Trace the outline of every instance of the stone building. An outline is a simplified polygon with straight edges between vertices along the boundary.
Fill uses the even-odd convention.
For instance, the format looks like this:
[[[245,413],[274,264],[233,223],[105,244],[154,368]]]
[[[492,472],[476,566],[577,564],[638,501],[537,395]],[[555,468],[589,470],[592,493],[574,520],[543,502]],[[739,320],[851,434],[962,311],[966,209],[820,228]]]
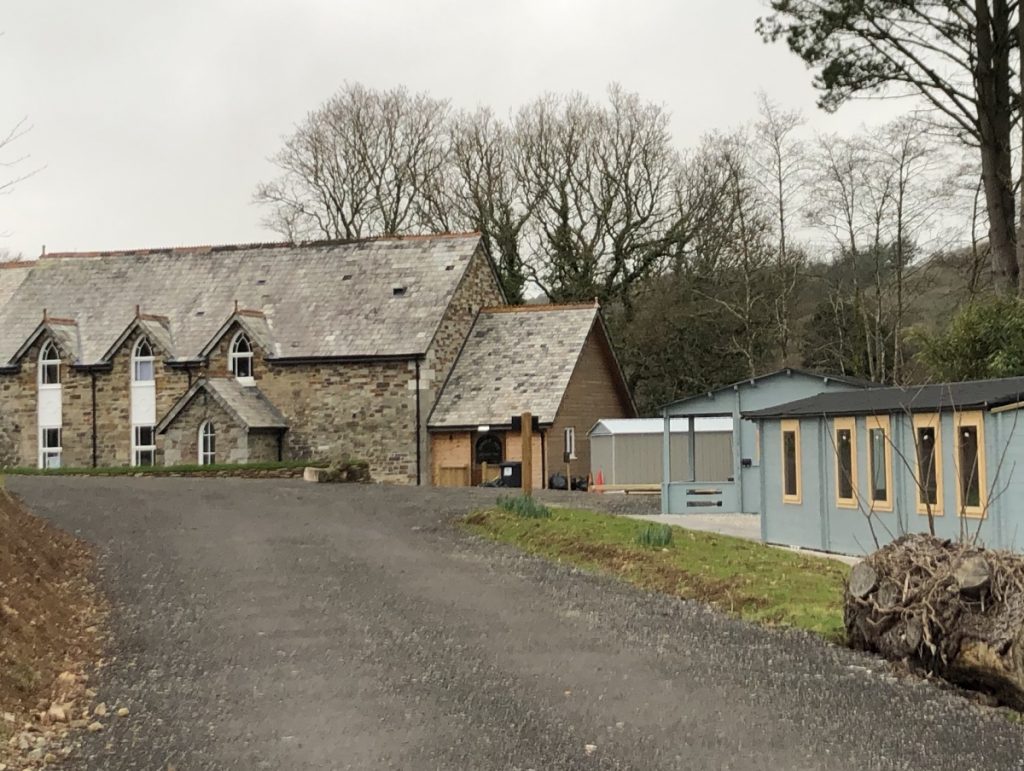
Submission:
[[[498,279],[475,234],[301,244],[272,244],[46,255],[34,262],[0,265],[0,466],[72,467],[245,462],[354,456],[367,460],[376,480],[411,483],[430,481],[427,420],[482,308],[505,305]]]

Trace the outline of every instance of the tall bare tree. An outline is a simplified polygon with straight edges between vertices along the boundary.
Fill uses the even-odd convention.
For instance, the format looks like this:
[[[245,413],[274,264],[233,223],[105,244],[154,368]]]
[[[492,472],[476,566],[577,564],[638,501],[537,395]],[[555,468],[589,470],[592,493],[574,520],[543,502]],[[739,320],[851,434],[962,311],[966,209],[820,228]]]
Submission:
[[[993,271],[1006,291],[1017,292],[1024,241],[1016,236],[1011,134],[1024,92],[1018,79],[1024,77],[1024,67],[1014,72],[1016,36],[1024,37],[1017,0],[874,0],[868,3],[845,0],[770,0],[774,14],[758,20],[758,27],[766,40],[784,39],[791,50],[818,71],[815,83],[822,93],[820,104],[830,111],[855,96],[885,92],[891,87],[898,93],[918,95],[961,140],[979,149],[988,218]]]
[[[535,205],[531,234],[530,276],[552,299],[612,299],[630,303],[630,286],[659,269],[664,261],[667,237],[673,221],[673,184],[677,176],[679,158],[668,131],[668,114],[661,106],[642,102],[639,97],[612,85],[607,106],[600,106],[578,94],[564,99],[548,95],[520,110],[513,124],[524,155],[520,171],[526,195]]]
[[[266,224],[289,239],[310,238],[356,238],[371,235],[397,235],[424,230],[424,211],[428,204],[426,194],[436,177],[445,171],[448,158],[446,123],[449,111],[448,102],[398,88],[387,91],[373,90],[351,83],[308,116],[273,159],[282,174],[276,179],[258,186],[255,199],[271,208]]]
[[[792,304],[804,258],[803,251],[793,248],[791,233],[794,228],[795,211],[800,209],[802,191],[808,170],[808,159],[805,144],[797,132],[805,124],[800,112],[785,110],[761,91],[758,96],[759,104],[759,117],[754,126],[755,151],[753,155],[758,180],[773,214],[777,238],[776,261],[775,267],[778,286],[774,312],[781,357],[785,362],[790,356]]]
[[[523,250],[524,230],[530,221],[536,205],[536,193],[528,194],[524,183],[523,160],[524,151],[520,137],[506,124],[496,119],[489,109],[483,108],[471,113],[463,113],[456,116],[451,125],[451,161],[454,171],[452,182],[454,186],[446,197],[448,210],[454,213],[465,226],[480,231],[484,248],[498,269],[506,296],[512,302],[522,302],[526,283]]]

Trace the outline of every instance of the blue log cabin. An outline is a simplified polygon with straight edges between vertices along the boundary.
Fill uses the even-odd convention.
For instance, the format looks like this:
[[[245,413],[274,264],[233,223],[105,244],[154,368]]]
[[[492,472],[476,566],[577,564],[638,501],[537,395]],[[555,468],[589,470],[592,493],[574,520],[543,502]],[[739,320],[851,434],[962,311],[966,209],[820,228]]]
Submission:
[[[978,381],[884,388],[828,393],[743,413],[744,418],[757,422],[762,467],[760,505],[762,538],[767,542],[855,555],[865,554],[905,533],[928,532],[930,521],[937,536],[946,538],[975,537],[988,547],[1024,550],[1024,513],[1020,506],[1024,487],[1024,437],[1024,377]]]
[[[696,394],[662,407],[663,429],[662,514],[755,513],[760,512],[760,457],[755,423],[741,418],[742,413],[824,393],[837,393],[876,387],[874,383],[850,376],[818,373],[794,368],[787,368],[739,381],[705,393]],[[732,421],[731,462],[728,473],[711,479],[698,477],[697,472],[704,464],[681,465],[672,457],[670,424],[688,421],[689,459],[697,456],[695,421],[703,418],[727,418]],[[680,478],[681,468],[687,472]]]

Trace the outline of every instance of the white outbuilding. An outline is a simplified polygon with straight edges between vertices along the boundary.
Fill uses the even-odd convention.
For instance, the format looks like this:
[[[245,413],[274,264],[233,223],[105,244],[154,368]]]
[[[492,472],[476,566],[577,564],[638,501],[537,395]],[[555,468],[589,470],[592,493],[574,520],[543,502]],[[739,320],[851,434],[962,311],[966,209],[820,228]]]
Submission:
[[[660,485],[662,481],[664,420],[660,418],[636,419],[601,419],[590,429],[591,471],[594,480],[600,475],[606,485]],[[732,449],[733,421],[727,417],[695,418],[694,429],[697,464],[696,478],[709,481],[730,481],[733,470],[733,453]],[[673,479],[691,478],[689,451],[688,421],[685,417],[671,420],[671,458]]]

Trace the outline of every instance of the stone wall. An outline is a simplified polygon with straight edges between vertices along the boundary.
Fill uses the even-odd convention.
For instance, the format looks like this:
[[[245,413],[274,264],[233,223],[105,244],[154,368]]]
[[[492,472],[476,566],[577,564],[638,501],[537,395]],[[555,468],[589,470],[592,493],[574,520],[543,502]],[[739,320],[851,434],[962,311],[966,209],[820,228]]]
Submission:
[[[267,365],[257,360],[257,384],[264,394],[284,415],[289,425],[285,438],[285,459],[336,459],[352,457],[368,461],[373,479],[378,481],[416,483],[415,375],[408,361],[287,365]]]
[[[278,462],[278,451],[279,431],[260,431],[250,430],[248,436],[248,462],[252,463],[265,462]]]
[[[421,481],[424,485],[432,480],[431,444],[426,429],[429,414],[451,369],[455,362],[481,308],[505,305],[498,280],[482,248],[478,247],[444,315],[425,357],[420,374],[421,406],[421,450],[423,459]]]
[[[177,416],[165,433],[163,439],[163,465],[193,464],[199,462],[199,427],[207,420],[212,421],[215,429],[215,463],[243,463],[248,461],[248,440],[246,428],[238,425],[234,417],[229,413],[210,395],[201,390]]]

